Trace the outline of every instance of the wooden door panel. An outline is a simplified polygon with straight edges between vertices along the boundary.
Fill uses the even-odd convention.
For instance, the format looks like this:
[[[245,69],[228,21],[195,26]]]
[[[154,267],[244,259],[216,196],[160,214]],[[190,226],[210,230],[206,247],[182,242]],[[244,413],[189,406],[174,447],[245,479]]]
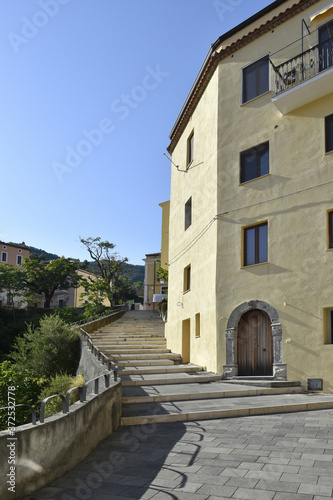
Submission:
[[[244,314],[239,322],[237,342],[238,374],[241,376],[265,376],[272,375],[272,340],[270,320],[268,316],[263,312],[259,310],[251,310]]]

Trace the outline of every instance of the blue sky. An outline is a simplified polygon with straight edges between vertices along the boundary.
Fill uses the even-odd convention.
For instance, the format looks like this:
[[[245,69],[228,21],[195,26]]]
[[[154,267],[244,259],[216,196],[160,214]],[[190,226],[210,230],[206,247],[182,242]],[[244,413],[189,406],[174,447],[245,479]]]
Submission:
[[[98,236],[117,245],[115,250],[133,264],[141,264],[145,254],[160,251],[162,203],[170,198],[170,164],[163,155],[169,143],[169,133],[211,45],[219,36],[272,2],[262,0],[2,0],[0,4],[0,55],[2,70],[0,99],[1,175],[1,205],[0,240],[27,244],[68,257],[86,259],[88,255],[80,243],[80,237]]]

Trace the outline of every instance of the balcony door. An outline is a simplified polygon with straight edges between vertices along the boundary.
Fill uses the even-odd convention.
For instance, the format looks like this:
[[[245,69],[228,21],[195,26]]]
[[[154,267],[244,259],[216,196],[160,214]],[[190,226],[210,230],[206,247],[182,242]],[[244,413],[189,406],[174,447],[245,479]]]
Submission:
[[[319,71],[322,71],[328,68],[333,66],[333,21],[319,28]]]

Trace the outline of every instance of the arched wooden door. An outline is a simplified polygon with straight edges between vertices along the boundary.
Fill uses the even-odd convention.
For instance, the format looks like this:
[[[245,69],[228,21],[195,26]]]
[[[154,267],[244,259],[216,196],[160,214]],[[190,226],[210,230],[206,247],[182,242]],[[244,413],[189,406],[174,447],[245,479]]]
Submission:
[[[268,376],[272,375],[273,371],[272,342],[272,336],[270,320],[268,315],[262,311],[257,309],[253,309],[243,314],[239,322],[238,329],[237,346],[238,376]]]

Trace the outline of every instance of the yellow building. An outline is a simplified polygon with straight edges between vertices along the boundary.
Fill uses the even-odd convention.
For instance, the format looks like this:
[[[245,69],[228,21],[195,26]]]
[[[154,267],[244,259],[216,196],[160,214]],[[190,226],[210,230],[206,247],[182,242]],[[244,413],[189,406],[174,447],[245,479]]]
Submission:
[[[161,248],[160,265],[163,269],[168,270],[169,252],[169,224],[170,204],[170,200],[159,204],[162,209],[162,219],[161,242]]]
[[[333,296],[332,291],[333,245],[333,4],[325,0],[278,0],[219,38],[211,47],[197,78],[171,132],[168,150],[172,157],[170,213],[168,319],[167,327],[168,347],[183,354],[185,360],[200,364],[228,378],[257,376],[300,381],[328,391],[333,391]]]
[[[144,299],[143,310],[157,310],[157,304],[161,299],[160,295],[164,294],[165,288],[168,286],[161,282],[157,274],[157,272],[161,264],[161,253],[154,253],[150,254],[146,254],[146,258],[142,260],[145,262],[144,292]]]
[[[83,307],[87,301],[87,297],[85,297],[85,293],[86,289],[82,283],[76,288],[71,287],[67,290],[57,289],[51,301],[51,308],[56,307],[62,308],[65,307],[74,307],[76,308]],[[84,270],[80,269],[76,271],[79,276],[80,280],[85,280],[89,282],[93,282],[97,280],[98,276],[91,272]],[[109,300],[106,297],[103,302],[103,306],[110,306]]]

